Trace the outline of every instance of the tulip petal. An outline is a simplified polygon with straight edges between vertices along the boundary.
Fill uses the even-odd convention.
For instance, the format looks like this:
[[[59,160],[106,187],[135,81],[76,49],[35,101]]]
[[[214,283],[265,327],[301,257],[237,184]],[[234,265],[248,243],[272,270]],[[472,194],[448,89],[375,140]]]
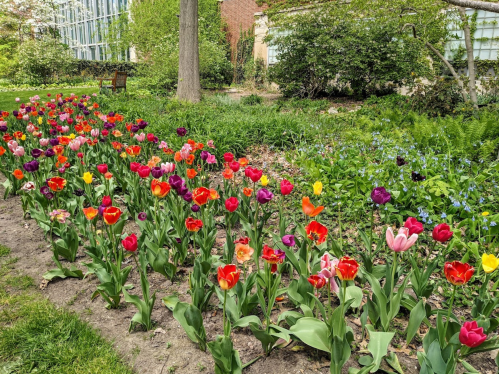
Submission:
[[[392,250],[393,249],[396,252],[400,252],[404,250],[405,245],[407,242],[407,238],[405,235],[401,234],[400,234],[395,237]]]
[[[394,238],[393,228],[389,227],[386,232],[386,239],[388,247],[393,250]]]
[[[403,249],[402,250],[402,251],[406,251],[407,250],[417,241],[418,237],[418,235],[416,234],[414,234],[410,236]]]

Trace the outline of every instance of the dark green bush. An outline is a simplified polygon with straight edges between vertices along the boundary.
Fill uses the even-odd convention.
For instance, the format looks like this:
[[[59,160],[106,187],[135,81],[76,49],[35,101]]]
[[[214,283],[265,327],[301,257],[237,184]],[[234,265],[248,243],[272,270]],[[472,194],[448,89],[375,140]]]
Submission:
[[[241,97],[241,104],[246,105],[258,105],[263,103],[263,97],[259,96],[255,94],[251,94],[251,95],[243,97]]]
[[[83,60],[76,60],[74,63],[74,74],[79,75],[95,77],[112,77],[115,71],[126,72],[128,76],[132,77],[136,74],[137,70],[139,64],[133,62],[127,61],[105,61]]]

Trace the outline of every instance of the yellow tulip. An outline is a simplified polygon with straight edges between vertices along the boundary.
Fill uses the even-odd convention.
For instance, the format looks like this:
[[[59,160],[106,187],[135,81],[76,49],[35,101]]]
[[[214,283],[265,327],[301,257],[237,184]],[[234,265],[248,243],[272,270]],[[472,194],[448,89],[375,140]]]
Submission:
[[[69,135],[70,140],[71,139],[75,139],[76,137],[77,136],[73,133]]]
[[[323,186],[322,182],[318,181],[316,181],[313,186],[313,190],[315,195],[321,195],[323,187]]]
[[[43,118],[42,117],[38,117],[38,124],[40,124],[40,126],[43,122]]]
[[[92,183],[93,179],[93,174],[89,172],[85,172],[83,176],[84,177],[82,177],[86,184],[88,184]]]
[[[87,102],[84,102],[83,104],[86,108],[88,106]]]
[[[21,140],[25,141],[26,140],[26,136],[24,133],[21,138]]]
[[[482,266],[485,273],[492,273],[499,265],[499,259],[497,258],[492,254],[488,255],[485,252],[482,256]]]
[[[261,179],[260,180],[260,181],[262,185],[263,186],[267,186],[269,182],[268,177],[266,175],[262,175]]]
[[[122,152],[120,155],[121,158],[126,158],[127,156],[126,152]]]

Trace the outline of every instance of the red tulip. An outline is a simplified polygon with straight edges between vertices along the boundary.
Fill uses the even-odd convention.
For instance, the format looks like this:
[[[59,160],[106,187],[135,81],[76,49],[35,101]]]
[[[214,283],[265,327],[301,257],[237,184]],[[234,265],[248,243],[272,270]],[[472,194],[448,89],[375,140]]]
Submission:
[[[221,289],[225,290],[229,290],[233,288],[237,283],[239,279],[240,275],[240,270],[236,269],[236,265],[230,264],[223,267],[219,265],[218,272],[218,281]]]
[[[444,273],[448,281],[455,286],[459,286],[464,284],[468,282],[474,273],[474,269],[471,265],[457,261],[452,262],[446,262],[444,266]]]
[[[154,140],[154,134],[150,133],[147,134],[147,139],[149,142],[153,142]]]
[[[116,207],[110,207],[104,208],[103,216],[104,222],[109,225],[112,225],[116,223],[120,217],[122,213],[120,209]]]
[[[255,168],[249,167],[248,166],[245,170],[245,176],[251,179],[254,183],[258,182],[261,178],[263,174],[263,171]]]
[[[148,166],[142,165],[138,168],[137,172],[138,174],[141,178],[147,178],[150,174],[151,170]]]
[[[185,220],[185,224],[188,231],[195,232],[199,231],[203,226],[203,222],[199,219],[195,219],[191,217],[189,217]]]
[[[450,229],[449,225],[445,224],[447,223],[443,223],[438,225],[434,228],[432,235],[433,239],[441,243],[445,243],[447,241],[452,237],[453,233]]]
[[[462,344],[468,347],[472,348],[476,347],[480,345],[487,339],[487,335],[483,333],[483,328],[478,326],[476,321],[469,321],[464,323],[460,331],[459,335],[459,339]]]
[[[327,238],[328,230],[325,226],[314,220],[309,223],[305,228],[308,238],[312,240],[318,244],[320,244],[325,242]]]
[[[131,171],[136,173],[141,166],[141,164],[137,162],[131,162],[130,167],[130,169]]]
[[[289,180],[283,179],[281,182],[281,194],[283,195],[287,195],[291,193],[294,187],[295,186],[288,181]]]
[[[347,256],[341,258],[336,266],[336,272],[338,277],[343,281],[349,281],[354,280],[357,274],[359,268],[359,264],[353,259]]]
[[[167,182],[162,182],[154,178],[151,182],[151,190],[153,195],[159,198],[163,198],[169,194],[171,187],[169,183]]]
[[[112,204],[112,200],[110,196],[103,196],[102,203],[105,207],[110,207]]]
[[[318,274],[316,275],[311,275],[308,279],[309,283],[315,288],[317,289],[321,289],[326,284],[326,280],[323,275]]]
[[[122,239],[122,244],[125,250],[126,250],[130,252],[134,252],[137,250],[138,246],[137,238],[135,234],[131,234],[123,240]]]
[[[98,168],[99,173],[104,174],[108,172],[108,165],[106,164],[99,164],[101,165],[97,165],[97,170]]]
[[[411,236],[414,234],[419,234],[423,232],[424,228],[422,223],[417,221],[417,219],[413,217],[409,217],[406,221],[404,225],[404,227],[409,229],[409,236]]]
[[[195,188],[192,192],[192,196],[193,200],[196,204],[200,206],[205,205],[210,197],[210,190],[205,187],[197,187],[199,188]]]
[[[226,153],[225,153],[223,157],[224,157],[225,162],[229,163],[233,161],[234,159],[234,155],[232,153],[228,152]]]
[[[235,172],[239,171],[240,167],[240,166],[239,162],[235,161],[233,161],[229,163],[229,166],[232,171]]]
[[[232,213],[238,208],[239,202],[237,198],[235,197],[231,197],[227,199],[226,198],[225,205],[226,209],[230,212]]]

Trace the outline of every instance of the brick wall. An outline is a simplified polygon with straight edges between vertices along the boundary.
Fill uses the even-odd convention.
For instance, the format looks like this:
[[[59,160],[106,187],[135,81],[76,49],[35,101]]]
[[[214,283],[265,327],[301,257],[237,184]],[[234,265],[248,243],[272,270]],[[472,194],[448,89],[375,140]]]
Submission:
[[[224,0],[221,4],[221,14],[223,19],[227,24],[227,36],[233,50],[235,49],[240,36],[240,30],[245,31],[252,30],[255,22],[254,14],[263,11],[267,6],[259,7],[254,0]]]

